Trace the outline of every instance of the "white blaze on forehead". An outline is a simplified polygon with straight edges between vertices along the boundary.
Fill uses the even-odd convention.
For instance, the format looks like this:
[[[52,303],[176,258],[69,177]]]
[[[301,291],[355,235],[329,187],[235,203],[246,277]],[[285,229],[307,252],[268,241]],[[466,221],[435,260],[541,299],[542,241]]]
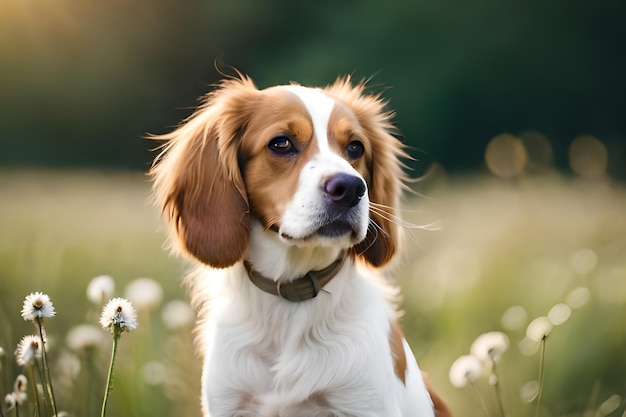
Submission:
[[[330,151],[330,148],[327,134],[330,116],[335,105],[335,101],[326,95],[319,89],[312,88],[294,85],[284,86],[290,91],[298,96],[304,104],[311,118],[315,135],[317,139],[319,149],[321,153]]]

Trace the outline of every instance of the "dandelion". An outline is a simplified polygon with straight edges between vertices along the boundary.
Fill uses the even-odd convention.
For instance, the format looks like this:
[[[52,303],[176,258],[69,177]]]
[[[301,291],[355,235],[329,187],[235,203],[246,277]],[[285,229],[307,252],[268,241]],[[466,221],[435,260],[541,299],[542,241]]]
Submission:
[[[39,336],[43,366],[45,374],[42,380],[44,387],[44,393],[52,408],[53,414],[57,415],[57,410],[52,381],[48,364],[46,350],[46,345],[45,330],[43,324],[43,319],[49,317],[55,317],[55,310],[53,304],[48,295],[41,292],[35,292],[25,297],[21,314],[24,320],[29,320],[33,321],[39,333]]]
[[[533,320],[527,327],[526,332],[526,336],[531,340],[537,342],[541,341],[547,337],[552,331],[553,325],[549,319],[545,316],[541,316]]]
[[[27,383],[27,378],[23,375],[19,374],[16,378],[14,385],[14,392],[24,392],[26,391]]]
[[[125,297],[129,300],[136,306],[138,310],[152,310],[160,304],[163,298],[163,291],[161,285],[151,278],[138,278],[128,284],[125,290]]]
[[[483,361],[492,361],[493,363],[498,362],[502,354],[509,348],[509,339],[505,333],[493,331],[491,332],[485,333],[479,336],[473,343],[470,350],[471,354]]]
[[[113,343],[111,359],[101,411],[101,417],[105,416],[106,407],[109,394],[112,388],[114,364],[119,340],[123,332],[133,330],[137,327],[136,312],[131,303],[127,300],[123,298],[114,298],[107,303],[102,312],[100,323],[105,330],[110,330],[113,335]]]
[[[86,290],[87,298],[95,304],[102,305],[104,301],[112,297],[115,289],[115,283],[112,277],[105,275],[100,275],[92,279],[89,283]]]
[[[27,385],[27,378],[23,375],[18,375],[14,384],[13,392],[10,393],[5,396],[5,404],[8,410],[15,408],[15,415],[19,417],[19,406],[23,404],[27,399],[26,389]]]
[[[27,335],[22,338],[17,347],[15,354],[16,361],[19,366],[26,366],[32,364],[35,358],[42,358],[42,352],[40,340],[39,336],[31,335]]]
[[[17,401],[15,393],[11,392],[12,393],[7,394],[4,399],[7,410],[10,410],[17,406]]]
[[[500,359],[502,355],[509,347],[509,338],[503,332],[492,331],[480,335],[473,343],[470,350],[471,354],[484,362],[487,362],[491,366],[490,384],[493,385],[496,392],[501,415],[505,415],[500,389],[499,380],[496,370],[496,364]]]
[[[100,323],[103,328],[110,330],[112,334],[120,333],[124,331],[130,331],[135,329],[137,325],[136,316],[136,312],[132,304],[126,299],[118,297],[109,301],[103,309],[100,320]]]
[[[21,313],[24,320],[29,320],[34,321],[37,319],[42,319],[48,317],[55,317],[55,310],[53,304],[50,300],[49,296],[40,292],[35,292],[27,296],[24,301]]]
[[[29,366],[30,376],[33,382],[35,380],[34,376],[33,363],[36,365],[41,376],[41,371],[35,359],[42,357],[42,352],[40,340],[39,336],[27,335],[21,339],[15,352],[16,363],[20,366]],[[19,386],[26,387],[26,379],[22,374],[16,379],[15,388],[17,392]],[[38,414],[41,415],[38,392],[37,391],[36,384],[33,384],[33,392],[36,403]],[[21,391],[25,391],[25,387],[24,389]]]
[[[485,401],[476,384],[476,382],[482,373],[482,365],[479,359],[472,355],[464,355],[457,358],[450,368],[449,375],[449,379],[452,385],[457,388],[465,387],[468,383],[473,387],[480,402],[487,415],[489,415],[488,409]]]
[[[539,369],[539,387],[537,397],[537,403],[535,415],[538,415],[544,385],[545,373],[545,360],[546,340],[552,331],[554,326],[550,319],[544,316],[541,316],[532,321],[528,326],[526,330],[526,337],[535,342],[540,342],[541,350]]]
[[[474,383],[482,375],[482,366],[479,360],[475,356],[469,355],[463,355],[456,360],[451,366],[449,373],[449,378],[452,385],[457,388],[461,388],[465,386],[469,383]]]

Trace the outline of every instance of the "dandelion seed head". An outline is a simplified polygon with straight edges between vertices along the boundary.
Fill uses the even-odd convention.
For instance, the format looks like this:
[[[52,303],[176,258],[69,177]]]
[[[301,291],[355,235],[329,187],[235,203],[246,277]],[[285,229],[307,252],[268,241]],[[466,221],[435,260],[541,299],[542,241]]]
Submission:
[[[509,347],[509,339],[507,335],[501,332],[492,331],[480,335],[473,343],[470,350],[471,354],[483,361],[487,361],[498,362],[502,355]]]
[[[40,358],[42,356],[41,343],[39,336],[31,335],[27,335],[22,338],[18,344],[17,348],[15,352],[15,357],[16,361],[19,366],[26,366],[31,364],[36,358]]]
[[[135,305],[138,310],[153,310],[160,304],[163,298],[163,291],[161,285],[151,278],[138,278],[128,284],[125,290],[125,297]]]
[[[48,295],[41,292],[34,292],[27,296],[24,301],[21,313],[24,320],[29,320],[33,321],[36,319],[41,319],[47,317],[55,317],[55,309]]]
[[[18,392],[14,392],[17,405],[22,405],[27,399],[27,393],[24,391],[20,391]]]
[[[78,352],[93,348],[99,348],[104,344],[106,340],[101,330],[95,326],[87,324],[82,324],[74,327],[67,333],[66,340],[67,346],[74,351]]]
[[[16,393],[12,392],[8,394],[7,394],[4,399],[7,410],[10,410],[14,408],[17,404],[17,397]]]
[[[549,310],[548,317],[549,321],[555,326],[563,325],[570,317],[572,312],[570,307],[566,304],[558,303]]]
[[[527,338],[533,341],[538,342],[547,337],[551,333],[553,329],[553,325],[549,319],[544,316],[542,316],[535,319],[527,326],[526,333]]]
[[[469,383],[475,382],[482,374],[482,366],[479,359],[472,355],[462,355],[451,365],[449,373],[449,379],[452,385],[457,388],[461,388],[465,386]]]
[[[16,378],[14,385],[14,391],[17,392],[22,392],[26,391],[27,387],[27,379],[24,375],[20,374]]]
[[[86,290],[86,294],[88,299],[95,304],[102,305],[104,301],[111,298],[115,290],[115,283],[112,277],[107,275],[101,275],[93,278],[89,283]]]
[[[118,297],[111,300],[104,306],[100,319],[100,323],[103,328],[110,330],[113,334],[116,330],[121,331],[129,331],[133,330],[137,327],[136,312],[132,304],[126,299]]]
[[[163,307],[161,316],[164,324],[168,329],[174,330],[187,327],[193,323],[195,319],[195,313],[189,304],[181,300],[172,300]]]

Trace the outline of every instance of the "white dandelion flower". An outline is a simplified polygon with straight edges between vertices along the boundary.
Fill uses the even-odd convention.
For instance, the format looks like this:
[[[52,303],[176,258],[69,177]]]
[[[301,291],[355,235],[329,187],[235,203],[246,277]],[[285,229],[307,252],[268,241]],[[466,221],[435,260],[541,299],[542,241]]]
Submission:
[[[93,278],[89,283],[86,290],[86,294],[88,299],[95,304],[102,305],[104,301],[111,298],[115,290],[115,283],[112,277],[107,275],[101,275]]]
[[[17,347],[15,354],[16,361],[19,366],[25,366],[31,364],[35,358],[42,358],[41,341],[38,336],[31,335],[27,335],[22,338]]]
[[[473,383],[482,375],[482,365],[478,358],[472,355],[464,355],[460,357],[451,365],[449,373],[449,379],[452,385],[457,388],[461,388],[465,386],[469,383]]]
[[[14,392],[25,392],[27,387],[27,378],[23,375],[19,374],[16,378],[14,385]]]
[[[481,334],[473,343],[470,350],[471,354],[475,356],[482,361],[490,361],[494,363],[498,362],[502,355],[509,347],[509,339],[507,335],[501,332],[494,331]]]
[[[164,324],[168,329],[174,330],[187,327],[193,323],[195,319],[195,313],[189,304],[181,300],[173,300],[165,304],[161,313],[161,317]]]
[[[126,299],[118,297],[111,300],[104,307],[101,315],[100,322],[101,326],[105,329],[109,329],[113,334],[116,331],[129,331],[133,330],[137,327],[136,312],[131,303]]]
[[[163,298],[163,291],[161,285],[153,279],[149,278],[138,278],[128,284],[125,290],[125,297],[133,303],[139,311],[148,310],[152,310],[160,304]]]
[[[55,310],[53,304],[50,300],[49,296],[41,292],[35,292],[27,296],[24,301],[21,313],[24,320],[30,320],[41,319],[47,317],[55,317]]]
[[[9,410],[13,409],[17,404],[17,395],[12,392],[8,394],[4,398],[6,409]]]
[[[526,333],[527,338],[533,341],[538,342],[549,336],[553,329],[553,325],[549,319],[544,316],[542,316],[535,319],[527,326]]]

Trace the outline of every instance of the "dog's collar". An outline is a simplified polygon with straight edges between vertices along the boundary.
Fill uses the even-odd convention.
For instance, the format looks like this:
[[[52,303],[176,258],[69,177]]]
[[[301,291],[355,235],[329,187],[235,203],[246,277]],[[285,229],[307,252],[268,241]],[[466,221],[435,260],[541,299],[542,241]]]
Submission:
[[[301,277],[289,282],[282,282],[273,280],[265,277],[251,267],[250,263],[244,260],[244,265],[248,273],[249,279],[256,287],[265,292],[270,294],[275,295],[292,302],[298,302],[308,300],[316,297],[325,285],[329,283],[342,267],[347,257],[347,253],[344,251],[337,260],[327,267],[323,269],[314,271],[310,271]]]

